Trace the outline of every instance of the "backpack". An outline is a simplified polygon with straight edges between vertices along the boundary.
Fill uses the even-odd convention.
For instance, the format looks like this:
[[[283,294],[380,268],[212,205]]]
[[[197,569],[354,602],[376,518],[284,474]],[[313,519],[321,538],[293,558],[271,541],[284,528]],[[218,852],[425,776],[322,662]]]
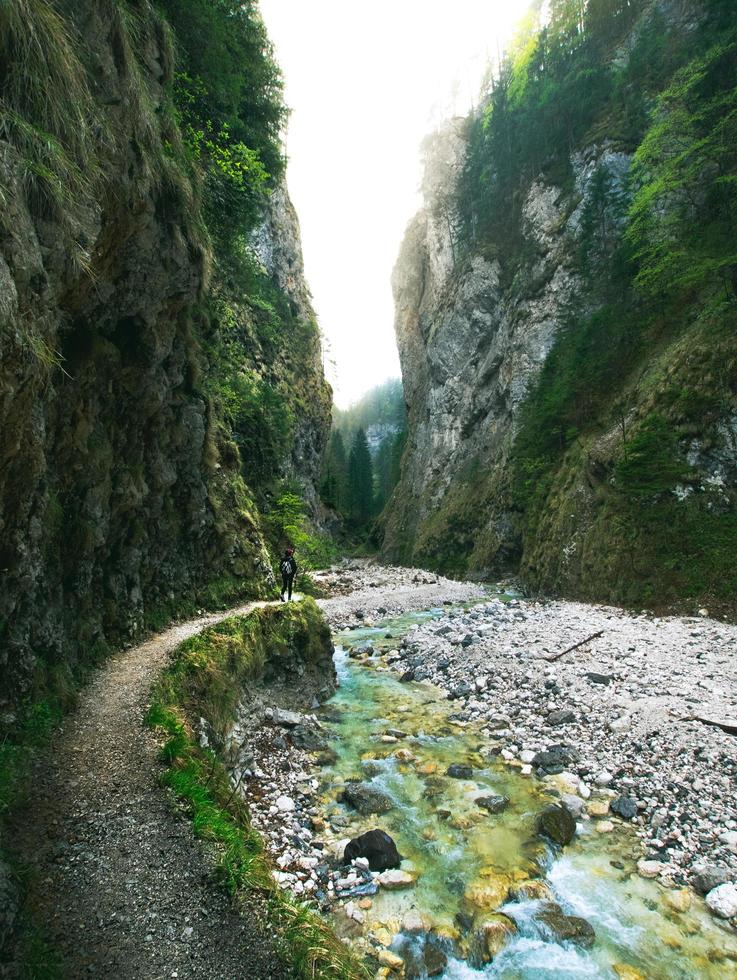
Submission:
[[[281,563],[280,568],[281,572],[285,575],[289,575],[293,573],[293,571],[291,559],[285,558]]]

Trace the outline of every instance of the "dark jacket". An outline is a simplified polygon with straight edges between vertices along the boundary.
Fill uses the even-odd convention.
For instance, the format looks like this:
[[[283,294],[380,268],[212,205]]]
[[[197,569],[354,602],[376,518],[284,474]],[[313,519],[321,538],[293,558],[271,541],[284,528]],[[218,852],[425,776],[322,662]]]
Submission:
[[[291,556],[284,556],[281,562],[280,568],[282,575],[292,577],[296,575],[297,571],[297,564],[293,555]]]

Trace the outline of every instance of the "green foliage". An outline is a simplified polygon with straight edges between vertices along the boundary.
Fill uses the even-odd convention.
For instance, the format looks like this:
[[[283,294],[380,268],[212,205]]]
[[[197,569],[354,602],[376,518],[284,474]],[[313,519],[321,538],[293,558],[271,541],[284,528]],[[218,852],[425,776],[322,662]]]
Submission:
[[[176,110],[188,155],[204,169],[208,223],[215,235],[227,243],[247,233],[255,222],[268,180],[278,178],[285,170],[280,138],[286,112],[283,102],[281,76],[255,0],[160,0],[160,5],[175,33],[179,50],[179,69],[173,91]]]
[[[344,440],[349,441],[359,427],[366,429],[373,425],[390,426],[402,429],[406,428],[406,409],[402,379],[390,379],[374,388],[348,409],[342,410],[335,408],[334,413],[334,428],[341,433]]]
[[[688,471],[685,461],[679,458],[678,446],[673,428],[661,414],[653,413],[642,422],[633,438],[624,445],[623,453],[615,468],[616,485],[625,495],[643,500],[651,499],[664,492],[672,491],[675,485],[687,477]]]
[[[321,490],[322,499],[330,507],[349,519],[355,528],[365,527],[370,519],[382,511],[399,479],[400,463],[406,437],[407,418],[403,387],[400,379],[391,379],[370,391],[348,410],[334,409],[333,431],[324,462]],[[388,430],[371,455],[366,438],[366,430],[375,428]],[[345,443],[351,444],[350,458],[346,458]],[[369,454],[367,465],[363,444],[364,440]],[[371,487],[372,501],[368,499],[367,487]]]
[[[247,616],[229,619],[188,640],[175,651],[172,661],[155,689],[147,723],[168,735],[161,756],[168,766],[162,782],[188,807],[196,834],[214,844],[218,854],[216,871],[219,881],[235,897],[255,890],[265,899],[268,925],[280,954],[297,975],[312,980],[367,980],[362,966],[313,909],[296,901],[275,885],[263,841],[251,824],[246,803],[233,791],[224,768],[213,754],[200,749],[192,737],[189,720],[204,715],[221,733],[226,730],[245,685],[258,676],[267,660],[279,657],[296,645],[307,659],[321,655],[331,635],[315,603],[308,599],[301,603],[259,609]]]
[[[359,525],[366,524],[373,515],[374,493],[373,466],[365,431],[359,427],[355,435],[348,459],[348,482],[347,486],[348,516]]]
[[[737,298],[737,54],[737,31],[679,70],[669,87],[659,97],[652,123],[635,156],[634,174],[638,187],[631,209],[628,235],[639,263],[636,284],[647,295],[673,303],[696,291],[721,290],[733,301]]]
[[[345,510],[347,503],[347,470],[348,464],[343,437],[340,431],[334,429],[331,434],[322,470],[321,485],[321,498],[326,505],[341,513]]]
[[[274,552],[280,556],[286,546],[293,546],[296,551],[296,558],[300,571],[307,572],[327,567],[339,558],[339,550],[333,540],[325,535],[315,533],[311,528],[307,515],[307,509],[299,487],[287,484],[278,495],[267,511],[266,520]],[[306,584],[309,591],[309,583],[301,580],[297,584],[298,588]]]

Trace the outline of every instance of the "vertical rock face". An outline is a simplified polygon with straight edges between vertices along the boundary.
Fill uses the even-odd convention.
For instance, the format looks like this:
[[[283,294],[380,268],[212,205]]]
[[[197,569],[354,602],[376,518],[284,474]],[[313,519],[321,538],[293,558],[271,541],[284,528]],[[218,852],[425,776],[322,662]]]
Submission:
[[[138,6],[135,49],[118,3],[81,1],[63,8],[83,50],[94,123],[91,139],[101,165],[87,192],[49,200],[47,188],[34,177],[22,142],[7,119],[0,131],[0,677],[0,703],[27,693],[34,677],[63,672],[137,632],[160,608],[173,610],[183,595],[195,600],[200,590],[215,583],[227,590],[263,591],[272,576],[256,508],[242,478],[238,452],[223,437],[215,406],[201,380],[207,370],[208,324],[202,313],[211,292],[209,249],[197,222],[198,186],[172,165],[165,146],[174,138],[163,94],[172,72],[172,53],[161,20],[146,3]],[[329,391],[323,378],[317,334],[277,366],[287,391],[294,376],[294,395],[288,395],[296,433],[293,453],[283,464],[313,495],[318,461],[329,423]],[[260,240],[271,258],[268,273],[303,317],[312,317],[302,266],[297,224],[284,186],[275,192]],[[259,368],[244,347],[243,366]]]
[[[721,81],[718,44],[737,33],[735,16],[685,2],[664,4],[639,3],[598,11],[612,18],[604,30],[588,7],[582,33],[549,26],[529,43],[544,46],[555,29],[563,30],[558,42],[584,37],[570,65],[588,57],[606,95],[599,101],[559,64],[542,82],[527,75],[524,59],[508,69],[487,103],[465,120],[453,120],[427,142],[423,208],[409,224],[394,271],[395,325],[408,408],[408,436],[400,482],[382,518],[386,558],[454,573],[488,578],[515,571],[530,588],[588,599],[734,611],[733,564],[726,554],[737,545],[737,463],[734,452],[737,376],[733,322],[736,290],[728,218],[734,201],[717,206],[716,167],[707,154],[693,178],[701,143],[688,143],[689,174],[671,162],[671,145],[659,145],[666,130],[677,148],[697,133],[719,155],[719,125],[695,123],[705,106],[697,86],[674,108],[672,85],[706,72],[726,104],[734,105],[735,91]],[[577,134],[555,119],[555,97],[546,116],[537,100],[544,84],[592,110]],[[646,52],[662,42],[671,46],[674,61],[660,65],[656,83],[645,71]],[[619,116],[617,87],[625,77],[635,108]],[[731,271],[719,278],[702,271],[710,264]],[[549,128],[537,143],[531,117]]]
[[[396,309],[395,326],[409,411],[409,435],[400,488],[389,511],[385,549],[390,557],[421,561],[442,558],[447,543],[448,568],[453,566],[453,548],[465,557],[476,549],[477,536],[496,539],[495,564],[518,553],[517,535],[505,513],[469,514],[464,496],[478,502],[479,479],[487,490],[500,479],[506,455],[515,433],[518,411],[542,367],[581,283],[571,261],[581,208],[596,162],[607,155],[592,148],[589,162],[578,161],[575,191],[566,195],[560,189],[537,180],[529,187],[523,208],[524,233],[535,255],[525,285],[502,283],[502,265],[493,250],[467,253],[459,260],[458,217],[454,209],[455,185],[465,160],[465,120],[455,121],[426,143],[425,205],[408,227],[392,279]],[[627,170],[628,157],[615,155],[618,169]]]

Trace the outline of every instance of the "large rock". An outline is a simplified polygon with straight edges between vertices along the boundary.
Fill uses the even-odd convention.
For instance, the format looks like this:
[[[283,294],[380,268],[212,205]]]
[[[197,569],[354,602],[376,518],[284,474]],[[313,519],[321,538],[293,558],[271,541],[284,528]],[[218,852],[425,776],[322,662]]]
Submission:
[[[637,816],[637,807],[636,803],[632,798],[622,795],[613,800],[610,805],[611,812],[626,820],[630,820]]]
[[[730,882],[725,882],[710,891],[705,897],[705,901],[710,910],[716,915],[721,918],[727,919],[737,917],[737,885]]]
[[[451,764],[447,770],[447,775],[452,778],[461,779],[471,779],[473,775],[473,770],[471,766],[460,764]]]
[[[541,769],[548,774],[557,774],[564,771],[573,763],[577,761],[579,757],[579,753],[574,749],[564,745],[554,745],[543,751],[537,753],[533,758],[531,763],[533,767]]]
[[[449,959],[435,936],[422,935],[409,939],[405,939],[398,948],[398,952],[404,962],[406,980],[422,980],[443,975]]]
[[[476,805],[488,811],[489,813],[496,814],[502,813],[507,807],[509,803],[509,798],[505,796],[495,795],[475,798]]]
[[[351,840],[346,846],[344,853],[344,863],[349,863],[356,858],[364,858],[368,860],[370,870],[379,872],[399,867],[402,859],[396,847],[394,840],[384,831],[380,829],[373,829]]]
[[[360,783],[347,783],[341,795],[341,800],[362,814],[367,815],[387,812],[394,807],[394,803],[387,794],[373,787]]]
[[[730,880],[731,877],[729,869],[723,866],[713,865],[707,865],[697,868],[691,880],[692,887],[700,894],[705,895],[710,892],[718,886]]]
[[[554,804],[547,807],[538,817],[537,828],[539,833],[559,845],[566,846],[573,838],[576,831],[576,819],[566,807]]]
[[[543,927],[543,931],[558,942],[570,941],[589,949],[595,942],[595,931],[591,924],[581,917],[568,915],[555,902],[546,902],[537,913],[537,920]]]

